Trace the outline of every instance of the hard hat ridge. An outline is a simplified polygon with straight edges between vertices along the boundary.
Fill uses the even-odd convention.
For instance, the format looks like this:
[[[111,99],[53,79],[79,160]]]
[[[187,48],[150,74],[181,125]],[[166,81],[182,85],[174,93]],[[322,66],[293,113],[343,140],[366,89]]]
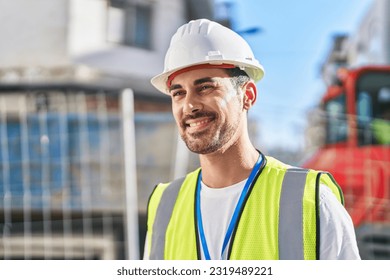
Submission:
[[[180,33],[180,28],[182,31],[181,37],[182,36],[184,36],[186,34],[197,34],[195,33],[206,35],[210,32],[210,25],[206,23],[209,23],[209,21],[205,19],[200,19],[199,22],[191,21],[187,24],[183,25],[178,29],[178,33]]]

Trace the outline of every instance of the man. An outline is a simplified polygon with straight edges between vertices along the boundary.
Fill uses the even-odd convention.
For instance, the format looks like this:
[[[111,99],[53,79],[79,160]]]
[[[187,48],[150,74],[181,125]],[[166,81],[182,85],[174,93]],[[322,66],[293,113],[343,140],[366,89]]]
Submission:
[[[148,209],[148,230],[144,258],[149,259],[359,259],[358,251],[351,219],[342,205],[343,200],[342,193],[330,174],[294,168],[264,155],[254,147],[248,136],[247,113],[256,101],[257,91],[255,83],[263,77],[263,68],[255,58],[248,44],[238,35],[229,29],[209,20],[202,19],[190,22],[180,27],[173,37],[166,55],[164,72],[151,80],[152,84],[160,91],[171,96],[173,114],[182,138],[190,150],[199,154],[201,167],[186,176],[170,183],[157,185],[150,198]]]

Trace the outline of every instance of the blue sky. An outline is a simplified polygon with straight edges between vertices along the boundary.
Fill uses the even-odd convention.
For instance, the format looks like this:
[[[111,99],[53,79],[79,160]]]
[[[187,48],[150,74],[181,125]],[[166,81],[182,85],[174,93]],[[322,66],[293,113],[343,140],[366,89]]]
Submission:
[[[292,149],[303,147],[303,135],[306,122],[306,113],[318,103],[325,88],[320,76],[320,66],[331,46],[332,38],[335,34],[345,33],[350,34],[356,31],[361,19],[374,0],[298,0],[292,1],[284,0],[215,0],[233,3],[233,27],[237,30],[243,30],[254,27],[260,27],[262,31],[257,33],[244,36],[252,47],[255,55],[264,67],[266,72],[263,80],[258,83],[258,99],[256,104],[249,115],[259,120],[260,134],[259,149],[281,146]]]

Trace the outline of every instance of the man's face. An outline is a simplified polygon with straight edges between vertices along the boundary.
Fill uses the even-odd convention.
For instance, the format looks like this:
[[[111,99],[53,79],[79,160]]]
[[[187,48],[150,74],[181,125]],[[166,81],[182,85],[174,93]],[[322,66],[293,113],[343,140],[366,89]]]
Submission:
[[[242,102],[243,96],[242,91],[238,92],[231,82],[230,78],[223,69],[198,69],[179,74],[173,79],[169,90],[172,100],[172,110],[182,138],[191,151],[200,154],[207,154],[215,152],[234,143],[242,132],[242,124],[243,119],[246,114]]]

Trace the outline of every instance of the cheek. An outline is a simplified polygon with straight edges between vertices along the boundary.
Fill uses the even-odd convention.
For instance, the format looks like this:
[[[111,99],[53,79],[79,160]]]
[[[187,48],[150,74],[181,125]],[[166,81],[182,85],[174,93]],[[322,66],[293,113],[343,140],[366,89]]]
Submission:
[[[179,108],[177,104],[172,101],[171,105],[172,113],[175,117],[178,113],[179,111]]]
[[[181,113],[182,111],[177,107],[179,106],[172,105],[172,114],[178,126],[180,123],[181,117]]]

